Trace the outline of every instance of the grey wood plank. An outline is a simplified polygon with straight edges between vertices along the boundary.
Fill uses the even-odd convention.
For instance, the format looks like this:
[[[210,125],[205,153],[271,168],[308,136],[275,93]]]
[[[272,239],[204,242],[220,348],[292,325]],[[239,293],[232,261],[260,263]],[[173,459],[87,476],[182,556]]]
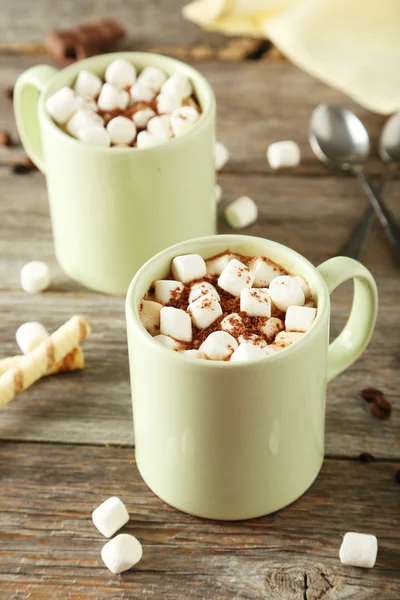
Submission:
[[[400,537],[397,525],[399,512],[398,485],[394,478],[398,465],[385,463],[362,464],[357,461],[326,460],[317,481],[306,494],[292,505],[276,513],[259,519],[242,522],[216,522],[195,518],[170,508],[151,493],[142,481],[136,468],[132,449],[103,448],[2,443],[1,450],[0,541],[0,599],[63,600],[67,597],[82,600],[96,600],[139,597],[146,598],[185,599],[189,598],[230,599],[340,600],[350,598],[357,600],[396,600],[400,592],[399,563]],[[143,559],[135,568],[118,577],[112,576],[102,564],[99,551],[106,540],[94,529],[90,512],[109,495],[118,495],[126,504],[132,520],[122,530],[135,535],[143,545]],[[374,569],[366,570],[342,566],[338,557],[342,536],[348,530],[374,533],[379,539],[378,559]]]
[[[132,444],[132,432],[123,300],[89,292],[67,278],[56,264],[53,252],[44,180],[40,172],[24,177],[11,176],[5,166],[0,171],[2,185],[0,191],[0,338],[1,355],[7,356],[18,352],[13,336],[18,325],[27,320],[40,320],[52,331],[76,312],[84,314],[93,325],[93,334],[85,344],[87,366],[84,372],[61,375],[42,380],[8,406],[0,415],[0,439],[17,439],[100,444]],[[376,229],[371,237],[365,262],[376,277],[381,294],[381,307],[376,332],[367,353],[352,367],[329,386],[326,434],[326,453],[332,456],[355,456],[367,450],[379,457],[399,457],[398,431],[399,427],[398,394],[400,379],[398,338],[400,278],[381,232]],[[222,216],[224,205],[245,192],[259,203],[260,215],[258,222],[243,232],[277,240],[292,247],[317,264],[333,255],[363,209],[356,182],[345,178],[318,178],[223,174],[220,178],[224,193],[220,208],[219,232],[229,232]],[[19,269],[27,260],[43,259],[50,264],[54,280],[50,290],[39,296],[26,295],[19,287]],[[370,414],[368,405],[359,397],[359,391],[368,385],[382,388],[394,405],[393,415],[386,421],[378,420]],[[352,290],[350,284],[339,287],[333,298],[332,332],[338,333],[349,311]],[[400,183],[393,184],[392,206],[398,205]]]

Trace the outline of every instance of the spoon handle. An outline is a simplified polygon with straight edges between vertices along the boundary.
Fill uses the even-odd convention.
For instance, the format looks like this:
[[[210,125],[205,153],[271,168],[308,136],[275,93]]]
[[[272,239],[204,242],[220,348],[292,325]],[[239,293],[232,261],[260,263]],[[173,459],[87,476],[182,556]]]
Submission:
[[[355,167],[352,170],[361,184],[369,200],[370,204],[379,220],[393,248],[397,262],[400,264],[400,229],[393,215],[386,205],[375,187],[370,180],[361,169]]]

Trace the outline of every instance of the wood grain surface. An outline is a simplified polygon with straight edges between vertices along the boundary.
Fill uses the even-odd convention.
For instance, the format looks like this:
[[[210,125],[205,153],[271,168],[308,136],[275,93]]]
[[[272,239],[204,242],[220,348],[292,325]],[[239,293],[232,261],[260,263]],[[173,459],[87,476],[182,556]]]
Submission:
[[[40,320],[52,331],[76,312],[87,316],[94,333],[84,345],[87,365],[84,371],[45,378],[15,400],[0,415],[0,600],[44,600],[183,599],[352,600],[394,600],[400,597],[399,483],[395,479],[400,467],[399,404],[400,374],[400,276],[380,227],[374,227],[363,261],[377,279],[381,303],[376,330],[365,356],[328,386],[326,431],[326,460],[316,484],[297,502],[272,516],[241,523],[216,523],[185,515],[165,505],[148,490],[135,467],[123,298],[113,298],[91,292],[67,278],[56,263],[53,250],[44,176],[37,171],[20,177],[12,173],[12,166],[25,155],[19,144],[0,150],[0,357],[16,354],[15,329],[26,320]],[[208,78],[215,89],[218,106],[218,136],[230,149],[231,160],[218,178],[224,193],[219,209],[219,232],[230,231],[223,218],[224,206],[242,194],[251,195],[259,205],[259,220],[243,233],[270,238],[294,248],[317,265],[335,254],[366,206],[357,182],[346,174],[328,171],[312,154],[306,138],[311,111],[318,102],[339,103],[354,109],[366,124],[373,146],[366,168],[378,184],[384,170],[375,150],[384,119],[355,105],[350,99],[296,69],[272,51],[255,61],[245,58],[258,40],[233,40],[204,32],[179,18],[184,0],[168,0],[35,2],[35,8],[22,1],[2,4],[0,24],[0,130],[6,129],[17,140],[12,105],[3,93],[26,67],[52,60],[44,52],[44,36],[54,28],[64,28],[102,16],[114,16],[124,22],[129,34],[121,47],[134,50],[157,50],[188,60]],[[144,546],[144,557],[135,569],[115,578],[101,563],[100,550],[104,540],[92,526],[90,513],[104,498],[117,494],[127,503],[132,519],[124,530],[137,536]],[[377,566],[368,571],[342,566],[337,558],[342,535],[349,530],[373,533],[380,539]],[[297,139],[302,149],[302,164],[295,170],[272,172],[265,159],[267,144],[280,139]],[[39,297],[25,294],[19,287],[19,268],[33,258],[47,261],[52,269],[51,288]],[[351,305],[352,286],[349,282],[334,292],[332,299],[332,336],[337,335],[345,322]],[[368,385],[382,389],[394,408],[389,420],[374,417],[359,392]],[[388,204],[400,219],[400,178],[385,190]],[[360,463],[360,453],[369,452],[377,459],[369,464]]]

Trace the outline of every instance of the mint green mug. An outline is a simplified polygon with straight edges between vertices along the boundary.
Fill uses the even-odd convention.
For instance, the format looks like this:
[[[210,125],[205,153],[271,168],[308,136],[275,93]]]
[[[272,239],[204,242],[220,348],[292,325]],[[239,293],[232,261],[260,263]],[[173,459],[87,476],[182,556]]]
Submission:
[[[41,65],[33,67],[20,76],[15,86],[14,101],[17,124],[23,145],[31,159],[46,176],[56,256],[62,268],[73,279],[94,290],[120,295],[125,294],[132,276],[145,261],[165,247],[193,236],[215,233],[216,216],[213,147],[215,132],[215,99],[211,87],[201,74],[191,67],[174,59],[149,53],[124,52],[97,56],[76,63],[59,72],[51,66]],[[84,68],[102,76],[109,62],[122,57],[128,59],[139,69],[153,64],[171,74],[179,70],[190,78],[203,111],[201,118],[193,129],[183,136],[156,147],[144,149],[130,148],[104,148],[86,145],[65,133],[54,123],[45,110],[45,100],[59,88],[73,85],[78,72]]]
[[[373,277],[363,265],[347,257],[332,258],[316,268],[301,255],[275,242],[259,238],[239,235],[221,235],[190,240],[166,249],[148,261],[134,277],[127,294],[126,311],[137,465],[145,483],[165,502],[183,511],[202,517],[225,520],[250,519],[273,512],[291,503],[304,493],[317,477],[324,458],[324,426],[327,383],[352,364],[364,351],[373,332],[377,311],[377,290]],[[219,362],[196,359],[173,351],[155,341],[142,326],[138,311],[139,303],[153,281],[167,276],[173,256],[189,253],[198,253],[207,258],[229,249],[240,254],[268,256],[291,272],[303,276],[309,284],[318,307],[317,317],[311,328],[301,340],[272,356],[246,363]],[[354,298],[349,320],[340,335],[329,346],[330,294],[339,284],[354,279]]]

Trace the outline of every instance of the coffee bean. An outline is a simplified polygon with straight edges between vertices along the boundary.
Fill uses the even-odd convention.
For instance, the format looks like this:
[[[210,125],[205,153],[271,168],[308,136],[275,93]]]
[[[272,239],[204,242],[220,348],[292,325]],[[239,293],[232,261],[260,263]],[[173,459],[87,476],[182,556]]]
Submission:
[[[372,462],[375,460],[375,457],[371,454],[367,452],[366,452],[359,454],[359,458],[360,462],[365,462],[363,463]]]
[[[385,419],[389,417],[391,411],[388,411],[384,408],[377,402],[372,402],[371,405],[371,413],[378,418],[383,419]]]
[[[13,173],[19,175],[30,173],[31,169],[21,163],[16,163],[18,164],[13,165],[12,170]]]
[[[28,169],[31,170],[36,170],[37,167],[36,166],[28,156],[26,156],[21,163],[24,166]]]
[[[10,147],[13,145],[12,140],[10,134],[6,131],[0,131],[0,146],[9,147]]]
[[[375,388],[367,388],[363,390],[362,389],[361,394],[362,398],[368,402],[373,402],[378,400],[376,399],[383,396],[383,392]]]
[[[9,100],[13,100],[14,90],[14,88],[13,87],[9,87],[5,89],[4,92],[5,97]]]

